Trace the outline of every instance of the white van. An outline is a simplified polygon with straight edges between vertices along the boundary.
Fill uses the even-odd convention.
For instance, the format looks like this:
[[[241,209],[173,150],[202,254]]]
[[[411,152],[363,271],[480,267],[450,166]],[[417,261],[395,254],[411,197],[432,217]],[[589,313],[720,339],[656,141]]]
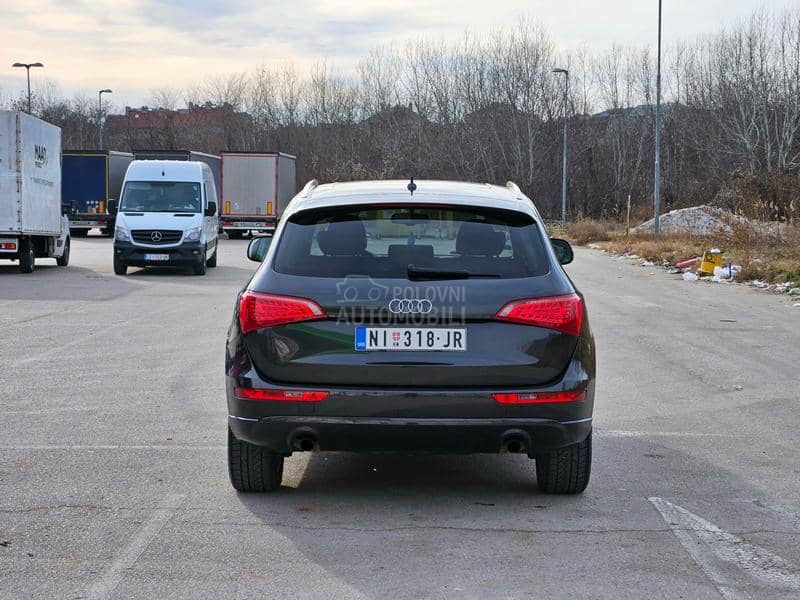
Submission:
[[[218,226],[216,187],[212,172],[208,165],[202,162],[141,160],[132,162],[127,169],[119,203],[110,203],[109,209],[116,214],[113,261],[115,274],[124,275],[128,267],[165,266],[189,266],[196,275],[204,275],[207,267],[216,267],[218,252]]]

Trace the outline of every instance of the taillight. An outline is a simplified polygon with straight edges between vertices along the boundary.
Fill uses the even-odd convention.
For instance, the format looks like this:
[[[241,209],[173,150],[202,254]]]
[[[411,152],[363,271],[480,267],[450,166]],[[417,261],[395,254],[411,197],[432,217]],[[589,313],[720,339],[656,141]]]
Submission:
[[[518,300],[507,303],[496,314],[495,319],[556,330],[574,336],[578,336],[581,330],[583,317],[583,303],[580,296],[573,294],[531,299]]]
[[[556,403],[573,402],[585,400],[585,391],[559,391],[557,392],[533,392],[511,393],[495,393],[491,395],[498,403],[505,404],[527,404]]]
[[[321,319],[327,318],[326,312],[316,303],[307,299],[251,291],[247,291],[240,297],[239,316],[240,325],[243,334],[258,329],[297,322]]]
[[[294,402],[320,402],[328,396],[330,392],[324,391],[300,390],[282,390],[251,388],[242,388],[236,387],[235,394],[237,398],[250,400],[263,401]]]

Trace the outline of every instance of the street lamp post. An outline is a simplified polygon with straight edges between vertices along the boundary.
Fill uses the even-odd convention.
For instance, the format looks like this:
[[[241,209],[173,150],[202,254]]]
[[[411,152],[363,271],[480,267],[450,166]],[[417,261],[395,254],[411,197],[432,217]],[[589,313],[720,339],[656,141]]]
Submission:
[[[99,104],[98,120],[99,128],[99,149],[102,150],[103,148],[103,120],[102,97],[103,93],[113,93],[111,89],[103,89],[98,92]]]
[[[32,114],[31,92],[30,79],[30,69],[33,67],[41,67],[45,66],[40,62],[30,63],[25,63],[15,62],[11,67],[23,68],[23,66],[26,70],[27,78],[27,95],[28,113]]]
[[[660,159],[661,149],[660,145],[661,135],[661,57],[662,35],[662,0],[659,0],[658,11],[658,39],[657,62],[656,93],[655,137],[655,163],[654,186],[654,241],[658,242],[660,229]]]
[[[562,196],[561,219],[562,224],[565,224],[567,219],[567,204],[568,168],[568,117],[569,95],[569,70],[561,68],[557,68],[552,71],[554,73],[563,73],[565,77],[564,102],[564,121],[563,144],[562,186]]]

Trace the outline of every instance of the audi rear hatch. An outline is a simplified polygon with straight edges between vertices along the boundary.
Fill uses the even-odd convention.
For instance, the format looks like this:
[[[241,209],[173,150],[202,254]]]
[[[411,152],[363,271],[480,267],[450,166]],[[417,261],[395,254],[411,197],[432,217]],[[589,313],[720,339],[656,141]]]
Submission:
[[[510,387],[543,385],[560,378],[575,350],[583,317],[583,303],[547,249],[548,242],[531,216],[524,212],[467,206],[402,203],[350,206],[302,211],[289,217],[269,261],[241,298],[238,316],[248,351],[256,369],[269,381],[318,386],[392,387]]]

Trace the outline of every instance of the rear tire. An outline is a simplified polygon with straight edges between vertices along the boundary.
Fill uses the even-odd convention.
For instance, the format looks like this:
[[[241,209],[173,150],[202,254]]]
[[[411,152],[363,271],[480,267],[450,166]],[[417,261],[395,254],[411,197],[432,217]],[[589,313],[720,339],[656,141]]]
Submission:
[[[64,267],[68,266],[70,257],[70,245],[71,247],[70,237],[66,237],[65,243],[64,250],[61,257],[56,258],[57,266]]]
[[[536,456],[537,485],[541,491],[551,494],[575,494],[582,493],[587,486],[590,478],[592,451],[592,437],[590,433],[584,441],[549,453]]]
[[[32,273],[35,267],[35,253],[32,240],[28,238],[19,241],[19,268],[21,273]]]
[[[229,239],[236,240],[242,239],[244,234],[244,232],[240,230],[227,230],[227,234]]]
[[[87,229],[70,229],[70,236],[73,237],[79,238],[83,238],[88,236],[89,230]]]
[[[119,275],[126,275],[127,271],[127,264],[123,261],[115,256],[113,259],[114,274]]]
[[[278,490],[281,484],[284,465],[284,456],[271,451],[266,448],[254,445],[237,439],[228,427],[228,457],[229,475],[232,486],[239,492],[272,492]]]

